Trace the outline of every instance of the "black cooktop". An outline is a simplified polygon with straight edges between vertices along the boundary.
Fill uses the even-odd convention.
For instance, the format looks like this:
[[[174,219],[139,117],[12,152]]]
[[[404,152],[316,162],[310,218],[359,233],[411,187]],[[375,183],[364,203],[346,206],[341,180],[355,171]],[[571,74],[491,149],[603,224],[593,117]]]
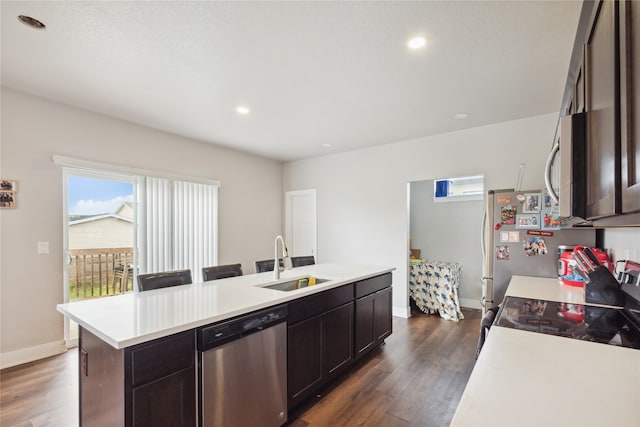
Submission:
[[[628,310],[558,302],[513,297],[507,296],[504,301],[494,324],[499,326],[576,339],[632,348],[640,350],[640,327],[634,324],[635,320]]]

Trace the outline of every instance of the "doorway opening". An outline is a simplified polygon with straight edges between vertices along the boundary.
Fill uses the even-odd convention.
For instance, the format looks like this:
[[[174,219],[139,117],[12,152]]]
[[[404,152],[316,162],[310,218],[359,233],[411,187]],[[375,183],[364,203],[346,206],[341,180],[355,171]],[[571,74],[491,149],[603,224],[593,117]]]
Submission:
[[[408,252],[412,258],[409,262],[407,283],[409,287],[408,296],[412,294],[412,286],[416,287],[421,280],[420,274],[437,279],[437,274],[448,268],[450,277],[455,272],[459,285],[456,297],[460,307],[481,308],[479,302],[480,286],[482,274],[482,255],[480,239],[484,206],[482,190],[483,176],[422,180],[408,182]],[[444,189],[440,183],[444,181],[448,184]],[[410,310],[415,309],[410,298]],[[432,268],[438,268],[437,273],[432,273]],[[477,192],[481,192],[482,196],[478,197]]]

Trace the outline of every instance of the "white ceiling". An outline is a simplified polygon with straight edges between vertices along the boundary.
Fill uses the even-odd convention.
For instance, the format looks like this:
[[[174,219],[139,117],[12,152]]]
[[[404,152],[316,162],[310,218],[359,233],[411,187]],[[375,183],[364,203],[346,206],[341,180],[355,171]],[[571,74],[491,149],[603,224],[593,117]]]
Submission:
[[[1,85],[176,134],[285,161],[399,141],[558,111],[560,107],[581,1],[534,1],[316,2],[110,1],[1,1]],[[406,41],[415,34],[427,36],[427,48],[417,52],[407,50]],[[20,14],[37,18],[47,25],[46,30],[36,31],[17,21]],[[238,105],[249,106],[251,113],[241,117],[235,110]],[[466,120],[453,119],[456,113],[469,113]]]

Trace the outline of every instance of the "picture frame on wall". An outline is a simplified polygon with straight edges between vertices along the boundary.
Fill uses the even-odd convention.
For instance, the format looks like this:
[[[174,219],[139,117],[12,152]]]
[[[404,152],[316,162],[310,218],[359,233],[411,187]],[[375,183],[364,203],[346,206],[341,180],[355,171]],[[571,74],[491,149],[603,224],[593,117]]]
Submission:
[[[17,181],[9,179],[0,179],[0,191],[7,192],[16,192],[17,190]]]
[[[0,191],[0,208],[14,208],[16,207],[15,202],[15,192],[11,191]]]
[[[16,208],[16,203],[17,181],[10,179],[0,179],[0,208]]]

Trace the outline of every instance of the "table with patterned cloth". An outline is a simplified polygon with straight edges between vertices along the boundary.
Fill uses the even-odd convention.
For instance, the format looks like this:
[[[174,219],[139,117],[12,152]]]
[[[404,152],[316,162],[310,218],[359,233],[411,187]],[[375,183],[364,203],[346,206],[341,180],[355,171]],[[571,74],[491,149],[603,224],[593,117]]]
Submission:
[[[432,314],[438,312],[443,319],[457,321],[464,318],[460,308],[457,291],[459,286],[461,267],[459,263],[421,260],[410,260],[410,277],[409,294],[421,311]]]

